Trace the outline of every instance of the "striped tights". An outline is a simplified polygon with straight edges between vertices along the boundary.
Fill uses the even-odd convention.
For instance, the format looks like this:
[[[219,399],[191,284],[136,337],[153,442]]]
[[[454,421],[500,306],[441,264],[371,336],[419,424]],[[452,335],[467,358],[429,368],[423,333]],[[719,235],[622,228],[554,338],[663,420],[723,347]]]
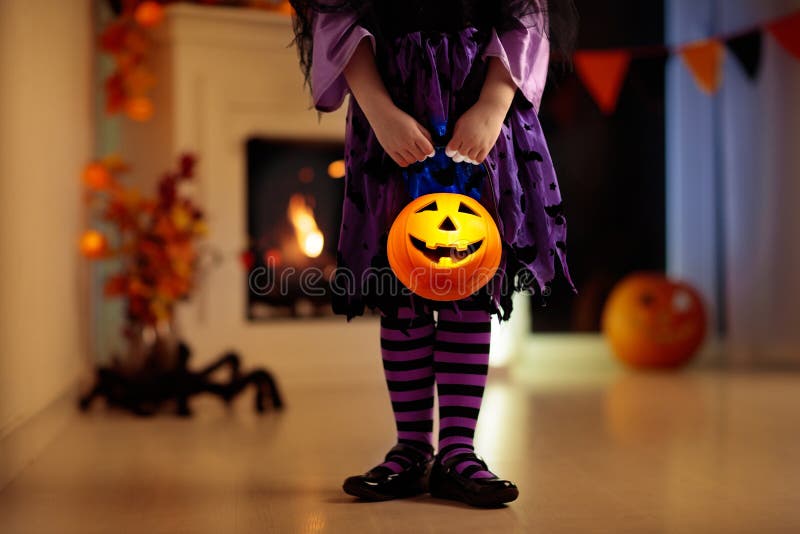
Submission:
[[[474,451],[474,435],[488,370],[490,335],[490,318],[488,312],[470,308],[470,301],[460,301],[461,315],[449,310],[441,310],[435,323],[432,315],[416,314],[409,308],[401,309],[397,319],[381,318],[381,349],[384,369],[398,433],[398,442],[413,446],[427,454],[432,454],[433,436],[434,386],[437,390],[439,401],[439,455],[444,460],[455,455]],[[495,476],[475,462],[467,459],[456,465],[456,470],[463,475],[475,478],[489,478]],[[381,465],[398,473],[411,462],[398,453],[391,456]]]

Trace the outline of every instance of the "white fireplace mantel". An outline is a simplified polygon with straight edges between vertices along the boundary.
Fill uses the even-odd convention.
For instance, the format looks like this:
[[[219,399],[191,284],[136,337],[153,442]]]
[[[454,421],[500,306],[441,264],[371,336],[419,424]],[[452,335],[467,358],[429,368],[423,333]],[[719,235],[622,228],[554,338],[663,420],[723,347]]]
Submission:
[[[321,117],[310,108],[310,96],[304,87],[295,48],[288,46],[292,40],[291,20],[284,15],[253,10],[175,4],[167,8],[167,17],[156,35],[152,61],[159,83],[153,95],[157,114],[149,123],[137,124],[126,121],[122,132],[122,154],[133,163],[135,175],[147,178],[142,186],[150,186],[160,172],[168,168],[181,151],[192,151],[200,157],[196,196],[209,218],[208,244],[222,260],[206,272],[193,298],[179,310],[178,325],[201,361],[228,349],[240,350],[249,364],[262,363],[276,370],[280,379],[289,384],[322,381],[331,376],[351,373],[363,379],[365,366],[380,374],[378,331],[374,318],[360,318],[347,325],[343,317],[306,321],[249,322],[246,317],[246,280],[240,257],[247,244],[246,223],[246,178],[245,141],[252,136],[280,139],[341,140],[344,132],[344,110]],[[307,336],[312,323],[314,336]]]

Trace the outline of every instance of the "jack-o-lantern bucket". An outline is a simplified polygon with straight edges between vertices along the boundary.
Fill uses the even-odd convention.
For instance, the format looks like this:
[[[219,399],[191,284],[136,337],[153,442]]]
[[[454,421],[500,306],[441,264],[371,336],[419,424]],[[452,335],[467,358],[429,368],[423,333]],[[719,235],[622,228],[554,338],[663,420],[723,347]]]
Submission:
[[[458,300],[468,297],[491,280],[499,266],[502,249],[500,237],[496,224],[487,210],[475,199],[465,195],[454,193],[433,193],[420,196],[407,205],[396,218],[389,232],[387,246],[388,260],[395,274],[401,282],[413,292],[428,299],[440,301]]]

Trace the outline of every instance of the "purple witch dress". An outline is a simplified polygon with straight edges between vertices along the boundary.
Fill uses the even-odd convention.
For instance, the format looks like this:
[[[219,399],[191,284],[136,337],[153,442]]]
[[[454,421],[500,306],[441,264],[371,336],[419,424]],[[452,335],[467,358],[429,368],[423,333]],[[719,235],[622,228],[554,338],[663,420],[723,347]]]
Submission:
[[[549,57],[549,43],[542,30],[542,16],[530,15],[530,20],[520,20],[519,28],[502,32],[481,30],[471,25],[453,32],[412,31],[381,40],[386,44],[376,46],[376,37],[348,13],[318,13],[314,25],[314,41],[311,80],[314,105],[320,112],[332,111],[341,106],[348,90],[343,71],[358,44],[365,38],[371,42],[383,80],[395,104],[428,128],[443,120],[451,131],[458,117],[478,100],[490,57],[499,57],[519,87],[497,142],[485,160],[489,173],[488,194],[482,195],[481,202],[495,218],[504,245],[501,264],[493,280],[469,299],[471,304],[507,320],[511,312],[511,297],[514,291],[530,291],[547,297],[559,261],[566,281],[575,290],[566,264],[566,225],[558,183],[537,113],[546,79]],[[410,306],[422,312],[449,306],[459,310],[459,302],[434,302],[406,292],[387,291],[370,273],[387,271],[386,236],[395,217],[410,200],[400,168],[385,154],[358,103],[350,97],[347,115],[345,149],[346,175],[338,258],[334,311],[352,317],[363,314],[365,307],[380,310],[384,315],[395,316],[398,306]]]

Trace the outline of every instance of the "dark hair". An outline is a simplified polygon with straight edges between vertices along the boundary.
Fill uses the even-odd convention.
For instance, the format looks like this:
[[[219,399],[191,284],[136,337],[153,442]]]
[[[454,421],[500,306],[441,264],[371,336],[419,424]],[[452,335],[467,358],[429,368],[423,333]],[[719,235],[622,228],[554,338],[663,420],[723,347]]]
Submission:
[[[519,21],[524,15],[543,13],[547,28],[542,29],[544,34],[549,38],[554,60],[564,63],[569,63],[577,38],[578,15],[573,0],[463,0],[466,5],[489,4],[494,11],[490,22],[499,32],[519,27]],[[388,0],[289,0],[295,11],[293,21],[295,37],[293,43],[297,46],[301,67],[307,84],[310,84],[310,75],[313,53],[313,24],[317,13],[353,13],[361,24],[380,39],[380,27],[377,13],[378,5]],[[427,3],[432,0],[420,0]]]

